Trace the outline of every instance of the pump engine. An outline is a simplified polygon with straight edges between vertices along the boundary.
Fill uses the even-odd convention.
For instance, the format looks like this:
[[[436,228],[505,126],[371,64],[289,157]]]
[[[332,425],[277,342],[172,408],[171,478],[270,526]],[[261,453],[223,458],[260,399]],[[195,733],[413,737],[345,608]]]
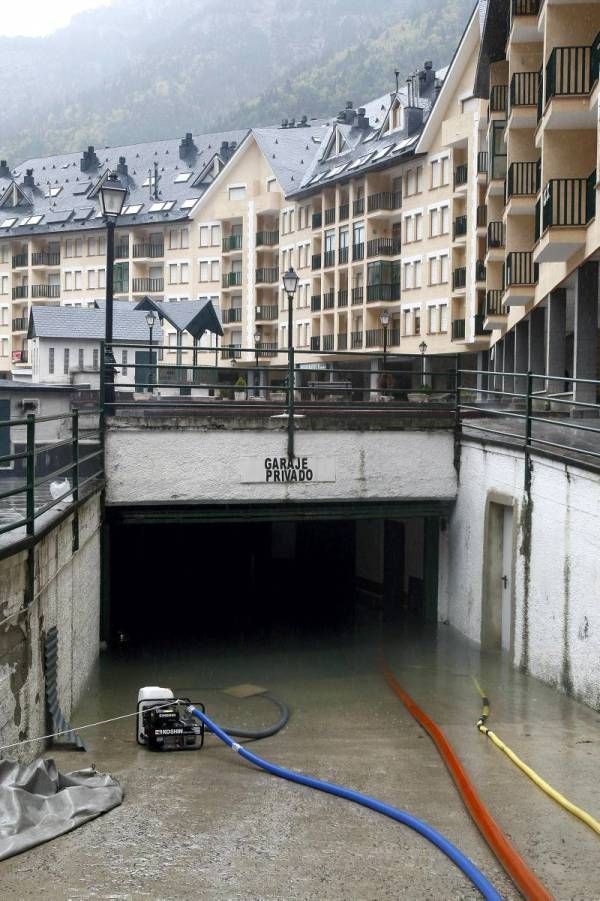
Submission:
[[[136,741],[150,750],[157,751],[193,750],[202,748],[204,741],[204,725],[187,712],[186,705],[193,703],[187,698],[175,699],[171,689],[152,686],[140,688],[138,695],[136,726]],[[193,706],[205,711],[204,704],[194,701]]]

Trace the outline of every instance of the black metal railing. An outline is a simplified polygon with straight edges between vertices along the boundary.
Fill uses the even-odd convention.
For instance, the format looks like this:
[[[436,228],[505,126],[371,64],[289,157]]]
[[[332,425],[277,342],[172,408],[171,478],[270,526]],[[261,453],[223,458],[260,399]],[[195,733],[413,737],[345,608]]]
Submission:
[[[123,243],[121,244],[116,244],[114,254],[115,260],[127,259],[129,256],[129,243]]]
[[[364,295],[364,286],[352,287],[351,301],[352,299],[352,305],[357,305],[363,303]]]
[[[164,289],[164,278],[151,278],[142,277],[140,278],[132,278],[132,293],[143,293],[147,292],[152,293],[161,293]]]
[[[539,181],[539,166],[537,161],[531,162],[513,162],[510,166],[508,170],[506,186],[506,192],[507,198],[515,196],[531,196],[536,194],[540,188]]]
[[[372,239],[367,242],[367,254],[368,258],[380,256],[394,256],[401,253],[401,241],[395,238],[382,237]]]
[[[503,291],[500,289],[492,289],[487,291],[486,296],[486,316],[493,316],[506,315],[506,311],[502,306],[502,299]]]
[[[393,284],[373,284],[367,286],[367,303],[371,303],[383,301],[392,301],[400,299],[400,283],[395,283]]]
[[[337,349],[340,351],[347,349],[347,333],[339,333],[337,337]]]
[[[453,230],[453,237],[455,241],[457,238],[466,236],[467,232],[467,215],[462,215],[457,217],[454,221]]]
[[[242,321],[242,307],[238,307],[234,308],[223,310],[223,323],[225,324],[238,323]]]
[[[321,254],[313,254],[312,257],[311,264],[312,270],[316,270],[321,268],[322,263],[322,259]]]
[[[513,74],[510,86],[510,107],[537,106],[540,88],[540,83],[541,79],[539,70],[530,72],[518,72]]]
[[[542,197],[542,232],[552,227],[561,226],[570,227],[585,226],[595,215],[596,183],[596,171],[587,178],[552,179],[545,185]]]
[[[12,268],[23,268],[28,266],[28,253],[21,253],[12,256]]]
[[[479,205],[477,208],[477,228],[485,228],[487,225],[487,205]]]
[[[277,356],[279,352],[278,345],[276,342],[260,342],[255,345],[255,352],[258,354],[259,358],[268,358]]]
[[[256,284],[273,284],[278,282],[279,278],[279,271],[278,267],[261,267],[255,270],[255,280]]]
[[[325,225],[334,224],[336,216],[336,212],[335,207],[325,209]]]
[[[322,213],[318,212],[312,214],[312,228],[314,229],[321,228],[322,224]]]
[[[349,217],[349,203],[348,202],[340,204],[339,209],[339,221],[346,221]]]
[[[31,287],[31,298],[59,298],[60,296],[61,289],[59,284],[33,284]]]
[[[317,312],[321,310],[321,295],[311,295],[311,312]]]
[[[233,234],[227,236],[223,238],[222,243],[222,248],[223,252],[228,252],[242,250],[243,238],[242,234]]]
[[[241,344],[233,343],[222,346],[220,351],[224,359],[241,359],[242,355],[242,349]],[[171,350],[174,348],[170,348]]]
[[[348,246],[340,248],[338,252],[338,263],[341,265],[348,263],[349,255],[349,250]]]
[[[323,305],[323,309],[326,310],[333,309],[335,305],[335,294],[333,290],[328,292],[324,292],[322,296]]]
[[[453,270],[452,277],[452,286],[453,290],[463,290],[466,286],[466,267],[460,267]]]
[[[320,336],[312,336],[310,340],[310,347],[312,351],[319,351],[321,342]]]
[[[365,209],[365,201],[363,196],[353,201],[353,216],[359,216],[363,214]]]
[[[336,255],[335,250],[326,250],[323,254],[323,268],[327,268],[331,267],[335,265],[335,257]]]
[[[569,96],[589,94],[593,83],[592,46],[572,46],[570,47],[554,47],[546,64],[546,103],[554,96]]]
[[[477,170],[478,174],[487,174],[488,170],[488,151],[479,151],[477,157]]]
[[[475,314],[474,319],[474,332],[475,336],[486,336],[490,334],[492,330],[484,328],[484,321],[485,317],[484,314]]]
[[[351,348],[353,349],[362,348],[363,342],[363,331],[352,331],[351,334]]]
[[[465,319],[454,319],[451,324],[451,341],[465,340]]]
[[[272,321],[278,319],[279,311],[278,305],[268,304],[270,305],[257,305],[255,308],[255,321]]]
[[[492,113],[497,112],[502,113],[506,112],[507,106],[508,86],[503,84],[501,85],[495,85],[490,88],[489,109]]]
[[[512,12],[512,16],[537,16],[539,12],[541,3],[544,0],[512,0],[511,10]]]
[[[512,286],[527,286],[536,284],[538,280],[538,264],[534,264],[532,252],[511,252],[507,254],[504,269],[504,287],[508,288]]]
[[[393,211],[402,208],[402,192],[378,192],[368,196],[367,211],[370,213],[378,211]]]
[[[477,260],[475,266],[475,280],[477,283],[486,282],[486,268],[485,263],[481,260]]]
[[[505,246],[505,234],[504,223],[501,221],[494,221],[489,223],[487,233],[487,250],[502,248]]]
[[[29,290],[28,285],[23,285],[19,286],[12,287],[12,299],[24,299],[28,297]]]
[[[237,287],[242,285],[242,271],[230,272],[222,274],[222,287],[225,288],[233,287]]]
[[[348,289],[338,289],[338,295],[337,303],[338,307],[346,307],[348,304]]]
[[[133,244],[132,258],[159,258],[164,256],[164,243],[157,243],[150,242],[146,243]]]
[[[468,177],[468,164],[463,164],[456,167],[454,173],[454,187],[456,188],[466,184]]]
[[[261,247],[266,246],[271,247],[277,245],[279,242],[279,231],[275,230],[262,230],[257,232],[256,237],[256,246]]]
[[[14,332],[21,331],[27,331],[29,322],[28,317],[17,317],[12,320],[12,329]]]
[[[352,260],[356,261],[364,259],[364,255],[365,249],[364,243],[359,243],[357,244],[353,244],[352,249]]]
[[[40,252],[33,252],[31,261],[32,267],[41,266],[55,267],[59,266],[61,257],[60,252],[47,252],[44,251]]]
[[[325,352],[330,352],[334,350],[334,342],[335,338],[334,334],[322,335],[323,339],[322,350]]]

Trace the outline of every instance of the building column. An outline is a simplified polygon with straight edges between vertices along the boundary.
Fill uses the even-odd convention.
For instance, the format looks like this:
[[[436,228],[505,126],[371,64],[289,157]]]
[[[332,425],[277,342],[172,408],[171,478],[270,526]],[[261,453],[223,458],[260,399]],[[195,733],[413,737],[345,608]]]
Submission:
[[[595,380],[597,376],[598,332],[598,262],[589,262],[577,269],[576,278],[574,319],[574,335],[573,368],[574,378]],[[573,392],[574,400],[589,403],[596,403],[596,385],[575,383]]]
[[[514,329],[506,333],[504,340],[504,348],[503,371],[508,374],[503,377],[503,391],[514,393],[515,378],[509,373],[514,373],[515,369],[515,338],[516,330]]]
[[[488,374],[489,368],[489,351],[479,351],[476,356],[478,373],[476,379],[476,384],[479,402],[487,400],[488,396],[487,391],[490,387]]]
[[[539,306],[532,310],[529,319],[528,354],[528,370],[537,375],[545,374],[545,309]],[[544,390],[545,380],[538,378],[533,380],[533,392],[541,392]]]
[[[527,378],[523,374],[527,373],[528,369],[529,355],[529,323],[527,318],[517,323],[514,330],[515,354],[515,372],[522,374],[514,379],[515,393],[527,394]]]
[[[496,344],[493,365],[494,372],[493,383],[493,387],[495,391],[502,391],[502,377],[496,374],[497,373],[503,371],[504,347],[504,339],[499,339]]]
[[[566,355],[565,350],[566,328],[566,289],[560,289],[553,292],[548,296],[547,305],[546,330],[546,366],[545,370],[547,378],[546,385],[546,390],[549,395],[564,392],[564,380]],[[559,378],[549,378],[551,376]]]

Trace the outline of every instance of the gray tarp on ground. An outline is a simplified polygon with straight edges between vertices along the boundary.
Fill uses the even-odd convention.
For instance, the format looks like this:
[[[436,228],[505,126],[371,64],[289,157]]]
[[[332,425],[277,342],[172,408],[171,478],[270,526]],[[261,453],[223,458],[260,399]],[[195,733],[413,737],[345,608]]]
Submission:
[[[92,767],[65,774],[58,771],[54,759],[37,759],[33,764],[25,765],[10,761],[0,761],[0,861],[67,832],[122,803],[123,793],[121,786],[108,774],[97,773]]]

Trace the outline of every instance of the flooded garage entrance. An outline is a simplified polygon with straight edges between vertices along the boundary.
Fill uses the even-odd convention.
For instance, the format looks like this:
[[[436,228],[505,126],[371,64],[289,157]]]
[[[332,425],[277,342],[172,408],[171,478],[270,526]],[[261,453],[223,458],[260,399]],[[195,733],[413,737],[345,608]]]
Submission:
[[[112,510],[107,525],[108,562],[103,637],[110,641],[137,642],[171,640],[192,632],[207,639],[232,641],[273,636],[287,636],[344,634],[369,620],[414,623],[437,620],[437,553],[441,515],[401,515],[358,518],[330,510],[331,516],[229,519],[225,521],[178,521],[176,513]]]

